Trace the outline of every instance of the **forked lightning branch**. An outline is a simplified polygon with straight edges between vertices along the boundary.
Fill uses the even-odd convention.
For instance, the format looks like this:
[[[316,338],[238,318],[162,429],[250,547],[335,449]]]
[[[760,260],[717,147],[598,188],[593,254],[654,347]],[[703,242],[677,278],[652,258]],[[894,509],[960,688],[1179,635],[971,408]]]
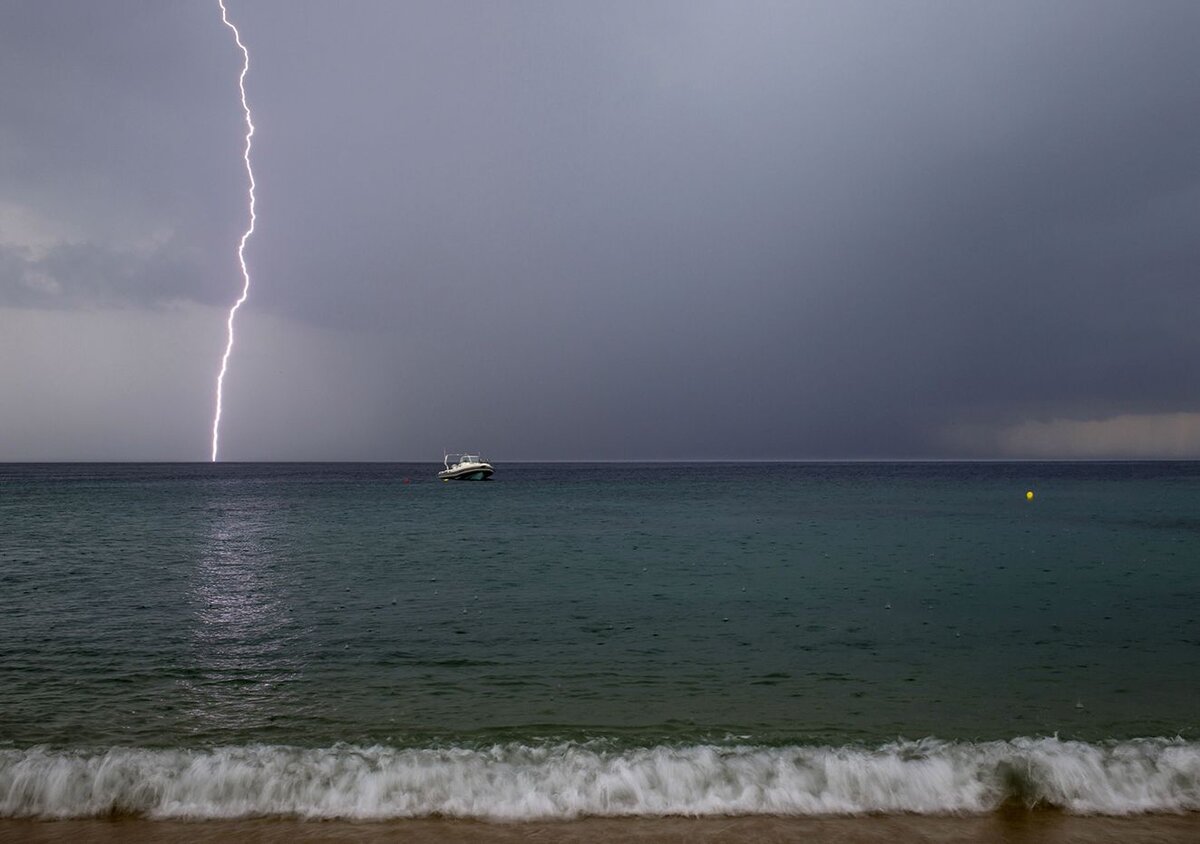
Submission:
[[[249,223],[240,240],[237,252],[243,280],[241,293],[229,310],[227,321],[227,338],[216,385],[215,409],[212,428],[211,461],[218,460],[219,432],[222,410],[223,385],[234,344],[234,324],[237,311],[246,300],[250,289],[250,278],[245,258],[246,243],[255,230],[255,182],[251,161],[252,138],[254,134],[254,127],[245,89],[245,80],[249,66],[249,55],[237,28],[229,19],[224,0],[218,0],[223,22],[232,32],[236,44],[244,57],[238,82],[242,107],[245,115],[246,132],[243,157],[248,179],[248,193]]]

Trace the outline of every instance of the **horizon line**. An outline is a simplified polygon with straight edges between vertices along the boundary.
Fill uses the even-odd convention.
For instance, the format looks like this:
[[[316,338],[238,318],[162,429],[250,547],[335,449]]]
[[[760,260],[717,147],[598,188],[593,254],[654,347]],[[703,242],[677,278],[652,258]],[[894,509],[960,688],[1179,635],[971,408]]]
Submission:
[[[513,464],[747,464],[876,464],[899,463],[1157,463],[1200,462],[1200,455],[1188,457],[930,457],[847,457],[825,458],[516,458],[496,460],[490,457],[488,462]],[[124,465],[137,464],[178,465],[340,465],[358,465],[437,464],[436,459],[262,459],[213,461],[204,459],[177,460],[167,459],[54,459],[0,460],[0,465],[93,464]]]

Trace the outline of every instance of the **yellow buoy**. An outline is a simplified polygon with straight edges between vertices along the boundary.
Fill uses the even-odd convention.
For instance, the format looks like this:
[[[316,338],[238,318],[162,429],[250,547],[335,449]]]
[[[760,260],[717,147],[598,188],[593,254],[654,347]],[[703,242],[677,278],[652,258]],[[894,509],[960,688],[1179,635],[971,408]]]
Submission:
[[[1034,496],[1034,491],[1030,490],[1026,492],[1026,499],[1029,500],[1033,500]]]

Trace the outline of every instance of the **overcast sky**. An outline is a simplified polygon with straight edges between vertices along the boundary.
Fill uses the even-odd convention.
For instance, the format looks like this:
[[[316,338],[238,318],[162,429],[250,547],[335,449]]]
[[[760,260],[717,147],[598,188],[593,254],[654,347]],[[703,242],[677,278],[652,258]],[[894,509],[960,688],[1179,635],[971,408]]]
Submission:
[[[478,450],[497,461],[528,459],[1200,456],[1200,3],[1181,2],[518,2],[227,0],[252,59],[246,86],[254,116],[259,225],[246,250],[252,278],[226,385],[220,457],[230,460],[440,460],[442,450]],[[247,220],[237,49],[215,2],[13,0],[0,10],[0,460],[207,460],[226,309],[241,288],[235,247]]]

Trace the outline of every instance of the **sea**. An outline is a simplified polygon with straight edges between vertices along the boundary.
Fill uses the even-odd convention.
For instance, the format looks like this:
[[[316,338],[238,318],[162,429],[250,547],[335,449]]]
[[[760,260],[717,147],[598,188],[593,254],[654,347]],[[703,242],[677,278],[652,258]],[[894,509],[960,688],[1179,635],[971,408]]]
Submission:
[[[439,464],[0,464],[0,819],[135,819],[159,822],[252,820],[590,822],[611,818],[921,816],[981,817],[1042,809],[1081,817],[1200,813],[1200,462],[505,463],[490,482],[438,482]]]

